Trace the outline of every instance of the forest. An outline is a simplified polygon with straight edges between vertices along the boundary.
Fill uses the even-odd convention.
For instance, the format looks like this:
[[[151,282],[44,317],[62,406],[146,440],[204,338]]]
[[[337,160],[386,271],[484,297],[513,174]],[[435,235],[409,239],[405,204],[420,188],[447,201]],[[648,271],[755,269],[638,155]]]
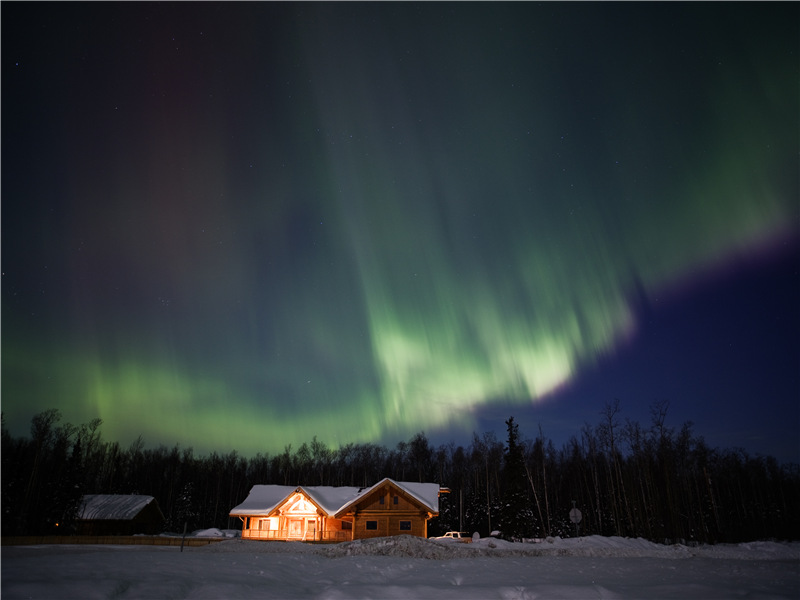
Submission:
[[[651,422],[645,425],[622,418],[619,401],[606,402],[595,424],[586,423],[559,449],[540,427],[531,438],[523,435],[512,417],[506,422],[507,438],[499,441],[494,433],[473,433],[470,445],[431,445],[423,431],[392,448],[370,443],[352,443],[332,448],[316,437],[276,454],[262,453],[246,458],[235,451],[198,456],[189,448],[159,446],[147,449],[141,436],[126,448],[102,438],[100,418],[78,426],[63,422],[59,409],[49,409],[32,417],[29,438],[11,436],[2,420],[2,535],[73,534],[82,494],[143,494],[155,496],[166,518],[165,531],[203,528],[240,529],[240,520],[227,516],[230,509],[243,501],[254,484],[370,486],[386,476],[401,481],[435,482],[450,491],[440,496],[440,515],[429,523],[429,536],[456,529],[486,535],[495,530],[508,539],[585,535],[640,537],[662,543],[711,543],[800,538],[800,465],[779,463],[774,457],[752,456],[741,449],[711,449],[688,421],[678,428],[667,426],[668,402],[657,402],[650,406]],[[573,506],[581,511],[582,519],[577,525],[568,518]]]

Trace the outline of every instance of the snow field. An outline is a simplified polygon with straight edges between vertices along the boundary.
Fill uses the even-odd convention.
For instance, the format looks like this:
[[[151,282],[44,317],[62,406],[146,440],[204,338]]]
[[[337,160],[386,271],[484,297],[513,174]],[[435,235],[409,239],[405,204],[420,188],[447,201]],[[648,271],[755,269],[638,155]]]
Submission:
[[[400,600],[413,599],[504,600],[617,598],[622,599],[795,599],[800,597],[800,545],[768,542],[721,546],[663,546],[642,540],[593,537],[528,544],[513,544],[500,540],[486,539],[472,545],[401,536],[329,545],[270,542],[230,539],[207,546],[181,549],[167,546],[34,546],[2,547],[2,599],[282,599],[348,600],[353,599]]]

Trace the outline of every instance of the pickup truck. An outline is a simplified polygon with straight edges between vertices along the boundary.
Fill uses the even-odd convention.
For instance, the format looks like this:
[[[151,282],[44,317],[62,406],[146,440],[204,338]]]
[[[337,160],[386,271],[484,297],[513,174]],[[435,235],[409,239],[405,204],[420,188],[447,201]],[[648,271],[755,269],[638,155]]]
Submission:
[[[468,533],[455,531],[449,531],[445,535],[432,538],[438,540],[454,540],[459,542],[468,543],[472,543],[472,537]]]

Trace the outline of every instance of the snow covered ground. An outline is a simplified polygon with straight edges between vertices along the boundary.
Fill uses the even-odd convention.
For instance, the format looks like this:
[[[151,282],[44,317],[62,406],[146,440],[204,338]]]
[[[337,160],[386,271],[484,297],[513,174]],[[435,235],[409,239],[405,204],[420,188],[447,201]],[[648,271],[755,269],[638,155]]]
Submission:
[[[62,545],[2,547],[2,599],[24,599],[294,599],[342,600],[347,599],[456,599],[460,600],[519,599],[733,599],[800,599],[800,543],[757,542],[745,544],[691,547],[658,545],[644,540],[594,536],[574,539],[550,539],[540,543],[516,544],[485,538],[473,544],[400,537],[324,545],[227,539],[207,546],[180,549],[173,546],[108,546]],[[207,531],[195,535],[212,535]]]

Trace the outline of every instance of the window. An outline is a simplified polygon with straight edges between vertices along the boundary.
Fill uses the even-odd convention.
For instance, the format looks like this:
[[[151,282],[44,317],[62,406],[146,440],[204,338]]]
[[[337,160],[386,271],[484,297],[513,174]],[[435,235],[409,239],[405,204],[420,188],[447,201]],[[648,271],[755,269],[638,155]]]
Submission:
[[[378,528],[378,522],[374,520],[372,521],[366,521],[366,530],[377,530]]]
[[[379,503],[381,505],[383,505],[385,500],[384,496],[380,496]]]
[[[398,505],[399,503],[399,496],[395,495],[393,498],[393,503],[394,505]]]
[[[348,521],[342,521],[342,530],[352,530],[352,522]]]
[[[402,531],[411,531],[411,521],[409,520],[401,520],[399,523],[399,530]]]

